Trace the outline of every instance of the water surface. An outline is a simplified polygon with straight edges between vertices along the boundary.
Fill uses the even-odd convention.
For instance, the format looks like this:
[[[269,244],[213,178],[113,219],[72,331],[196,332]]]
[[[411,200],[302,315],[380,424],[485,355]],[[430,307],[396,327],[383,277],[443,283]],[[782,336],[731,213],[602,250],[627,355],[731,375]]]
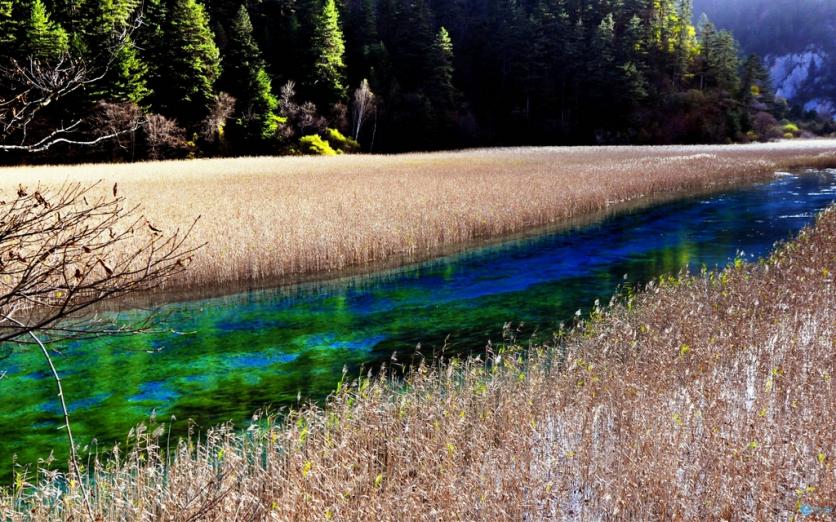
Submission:
[[[547,338],[580,308],[588,310],[595,299],[608,300],[625,276],[639,284],[666,273],[724,265],[742,250],[748,258],[765,255],[776,241],[789,238],[836,198],[836,171],[777,177],[771,182],[704,197],[692,197],[607,218],[596,224],[507,242],[377,274],[266,291],[254,291],[226,297],[176,303],[163,308],[167,333],[66,343],[54,359],[63,377],[77,440],[84,445],[96,439],[101,447],[123,439],[131,427],[155,411],[160,419],[176,416],[175,430],[182,430],[190,418],[203,427],[230,419],[242,426],[258,407],[294,404],[299,396],[319,400],[332,391],[345,366],[351,371],[389,359],[397,351],[403,361],[418,349],[429,355],[441,349],[461,353],[483,350],[488,341],[501,342],[504,323],[524,324],[519,335]],[[15,454],[18,462],[31,463],[53,451],[61,459],[66,454],[59,407],[50,377],[38,352],[19,350],[0,353],[0,419],[0,479],[9,478]]]

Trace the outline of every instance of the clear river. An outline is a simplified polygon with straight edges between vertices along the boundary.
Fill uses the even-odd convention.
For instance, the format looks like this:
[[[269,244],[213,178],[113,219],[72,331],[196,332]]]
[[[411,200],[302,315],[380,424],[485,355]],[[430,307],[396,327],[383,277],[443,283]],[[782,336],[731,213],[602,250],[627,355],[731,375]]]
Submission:
[[[767,255],[776,241],[789,239],[824,208],[836,201],[836,171],[820,171],[778,176],[772,181],[707,195],[689,197],[616,213],[589,224],[553,230],[472,249],[426,262],[367,275],[166,305],[161,312],[164,322],[155,333],[116,338],[78,341],[56,346],[55,362],[63,378],[77,442],[104,449],[125,438],[130,429],[156,411],[158,420],[167,422],[174,416],[174,435],[184,431],[190,418],[202,429],[229,419],[245,427],[255,409],[293,405],[299,400],[321,400],[333,390],[345,366],[351,374],[390,359],[394,352],[407,361],[417,350],[430,355],[445,347],[448,354],[482,352],[489,341],[501,344],[504,323],[513,322],[519,339],[549,339],[562,321],[570,323],[577,309],[589,310],[596,298],[605,304],[622,283],[642,284],[665,273],[722,267],[742,252],[747,259]],[[66,449],[60,409],[53,382],[38,351],[0,346],[0,481],[7,483],[15,464],[35,463],[53,451],[59,459],[65,458]]]

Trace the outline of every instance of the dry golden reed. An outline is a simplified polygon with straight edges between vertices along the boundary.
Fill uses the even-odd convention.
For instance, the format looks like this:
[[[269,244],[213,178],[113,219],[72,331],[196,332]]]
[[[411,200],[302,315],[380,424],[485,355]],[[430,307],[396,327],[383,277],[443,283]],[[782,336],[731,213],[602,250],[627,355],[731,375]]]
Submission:
[[[442,247],[460,245],[474,239],[497,237],[602,209],[617,202],[662,194],[705,189],[761,178],[796,166],[836,166],[836,140],[737,146],[530,148],[483,150],[389,156],[348,156],[325,158],[253,158],[63,167],[24,167],[0,169],[0,197],[14,193],[19,185],[56,185],[68,180],[90,182],[102,179],[101,190],[108,193],[115,182],[130,204],[141,204],[152,222],[167,231],[188,226],[196,216],[202,215],[193,238],[209,242],[187,274],[170,282],[172,289],[196,289],[226,285],[263,285],[304,274],[327,272],[402,256],[427,257]]]
[[[141,448],[106,464],[94,463],[91,502],[102,520],[624,520],[789,520],[807,513],[805,520],[832,520],[836,504],[836,383],[836,210],[834,206],[794,241],[779,248],[769,259],[751,266],[738,261],[722,272],[688,277],[666,276],[636,296],[629,293],[611,307],[596,310],[591,318],[553,346],[521,347],[512,342],[492,350],[488,364],[478,358],[417,367],[402,381],[379,375],[341,386],[323,411],[312,407],[291,415],[284,423],[269,422],[241,433],[226,425],[176,445],[173,460],[167,457],[164,426],[142,427],[131,435]],[[32,479],[37,485],[0,493],[0,518],[81,520],[85,515],[77,484],[62,492],[58,474],[47,471]]]

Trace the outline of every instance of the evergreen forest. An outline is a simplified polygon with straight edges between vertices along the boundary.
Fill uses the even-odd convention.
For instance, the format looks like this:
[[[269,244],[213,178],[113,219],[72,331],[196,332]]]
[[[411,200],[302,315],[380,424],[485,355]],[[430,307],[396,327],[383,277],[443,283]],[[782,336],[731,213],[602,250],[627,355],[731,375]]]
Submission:
[[[5,73],[0,81],[0,102],[8,104],[27,89],[19,80],[21,70],[56,76],[65,68],[85,77],[67,96],[50,98],[25,127],[4,124],[0,130],[4,144],[46,135],[70,120],[73,139],[41,152],[37,158],[58,155],[65,161],[99,159],[114,161],[154,158],[272,154],[332,154],[355,151],[390,152],[504,145],[718,143],[773,138],[785,107],[772,96],[767,73],[757,56],[744,57],[732,33],[717,29],[705,16],[695,24],[691,0],[260,0],[243,3],[239,0],[0,0],[0,56]],[[93,142],[102,129],[117,129],[113,137],[90,147],[74,147],[71,141]],[[0,162],[39,161],[28,151],[0,155]],[[133,123],[132,133],[117,132]],[[0,124],[14,116],[6,110]]]

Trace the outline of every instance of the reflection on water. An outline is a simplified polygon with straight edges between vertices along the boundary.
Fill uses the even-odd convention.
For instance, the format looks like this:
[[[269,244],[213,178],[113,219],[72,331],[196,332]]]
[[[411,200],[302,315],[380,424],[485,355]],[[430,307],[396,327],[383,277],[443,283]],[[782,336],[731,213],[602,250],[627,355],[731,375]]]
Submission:
[[[356,372],[360,367],[389,359],[394,351],[410,355],[419,343],[423,353],[432,353],[446,343],[447,350],[461,353],[483,349],[488,341],[499,342],[504,322],[525,323],[522,334],[548,338],[560,322],[570,319],[576,310],[608,299],[627,273],[630,281],[642,283],[663,273],[724,265],[740,250],[753,257],[767,253],[775,241],[785,239],[810,222],[815,213],[836,200],[836,173],[822,173],[778,178],[774,182],[706,197],[677,201],[612,217],[593,225],[499,244],[380,274],[169,305],[164,311],[168,333],[68,343],[55,360],[62,374],[78,440],[85,444],[96,438],[103,447],[123,439],[128,430],[155,410],[162,420],[174,415],[181,430],[189,417],[204,426],[230,419],[241,424],[259,407],[293,404],[298,396],[320,400],[332,390],[344,367]],[[22,462],[34,462],[54,449],[58,457],[66,453],[53,386],[36,352],[17,351],[0,362],[0,421],[0,477],[8,478],[13,454]]]

